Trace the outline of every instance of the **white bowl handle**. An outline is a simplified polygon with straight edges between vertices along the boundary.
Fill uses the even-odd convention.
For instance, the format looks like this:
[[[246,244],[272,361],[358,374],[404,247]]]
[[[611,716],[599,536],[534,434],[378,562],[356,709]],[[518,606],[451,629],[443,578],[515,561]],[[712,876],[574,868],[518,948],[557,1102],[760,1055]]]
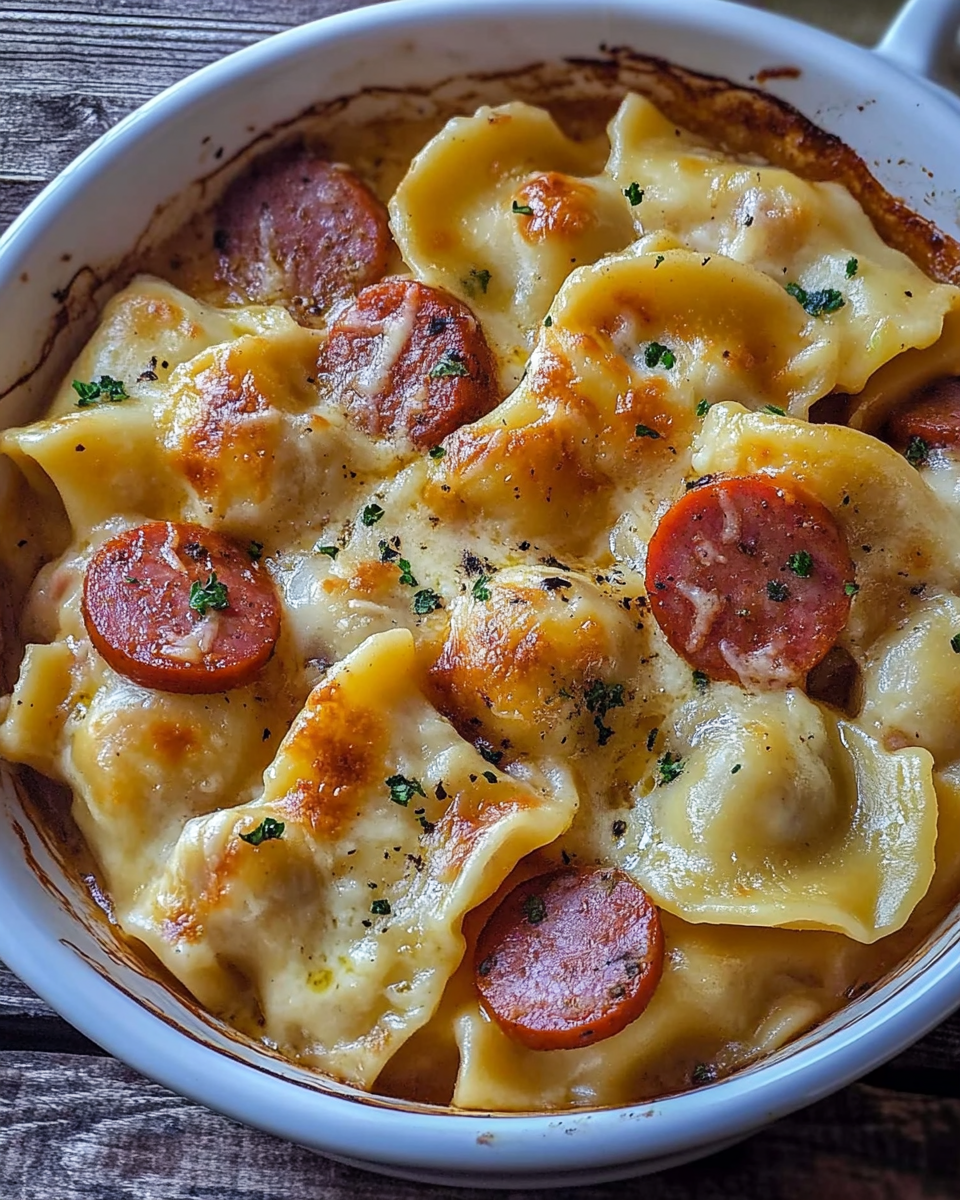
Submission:
[[[902,67],[927,78],[935,78],[955,47],[957,32],[960,27],[960,0],[908,0],[876,47],[876,52]]]

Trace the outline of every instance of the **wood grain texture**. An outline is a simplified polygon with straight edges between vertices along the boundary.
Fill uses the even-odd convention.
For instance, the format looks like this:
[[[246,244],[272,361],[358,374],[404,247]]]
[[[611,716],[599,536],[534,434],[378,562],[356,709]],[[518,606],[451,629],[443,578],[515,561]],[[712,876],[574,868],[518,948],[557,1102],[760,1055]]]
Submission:
[[[481,1200],[485,1197],[542,1200],[605,1200],[642,1194],[645,1200],[910,1200],[955,1200],[960,1172],[960,1100],[909,1096],[862,1084],[784,1120],[754,1138],[703,1163],[692,1164],[636,1183],[520,1192],[449,1189],[382,1179],[335,1163],[233,1123],[144,1080],[115,1060],[61,1054],[9,1054],[0,1055],[0,1195],[11,1200],[338,1200],[348,1196],[355,1200]]]
[[[960,1195],[960,1018],[953,1019],[864,1082],[811,1107],[715,1158],[633,1184],[521,1193],[442,1189],[392,1181],[344,1167],[230,1121],[175,1096],[102,1053],[0,966],[0,1200],[338,1200],[388,1197],[403,1200],[480,1200],[484,1197],[589,1200],[641,1195],[647,1200],[953,1200]],[[0,232],[78,152],[143,101],[204,64],[287,27],[372,0],[122,0],[35,0],[33,6],[0,0]],[[756,0],[759,6],[792,13],[865,43],[877,40],[898,0]]]

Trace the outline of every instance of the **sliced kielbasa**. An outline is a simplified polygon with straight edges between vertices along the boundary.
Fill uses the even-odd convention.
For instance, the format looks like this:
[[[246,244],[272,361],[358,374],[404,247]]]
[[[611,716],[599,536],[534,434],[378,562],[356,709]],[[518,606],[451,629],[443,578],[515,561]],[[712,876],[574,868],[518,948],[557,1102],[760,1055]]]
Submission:
[[[925,449],[960,446],[960,377],[952,376],[933,381],[916,392],[888,419],[884,431],[884,440],[902,453],[912,444],[917,447],[916,438],[924,445],[913,452],[919,457],[925,456]]]
[[[456,429],[483,416],[497,404],[499,396],[494,359],[478,322],[469,308],[448,293],[415,281],[395,278],[365,288],[350,307],[335,321],[318,365],[329,380],[334,394],[359,426],[377,437],[402,432],[420,449],[430,449]]]
[[[614,1035],[638,1017],[650,1002],[661,975],[664,950],[659,912],[634,879],[616,869],[563,869],[533,878],[513,889],[492,914],[478,939],[474,964],[476,984],[486,1010],[508,1035],[530,1048],[539,1050],[576,1049]]]
[[[280,631],[280,604],[272,582],[255,557],[232,539],[198,525],[157,522],[135,527],[104,543],[93,556],[86,571],[83,590],[83,618],[94,646],[113,669],[146,687],[180,693],[208,693],[224,691],[250,682],[271,656]]]
[[[347,299],[385,274],[390,244],[387,212],[381,202],[348,166],[327,161],[299,143],[259,159],[227,189],[216,211],[214,241],[220,253],[219,276],[251,303],[285,303],[295,315],[308,319],[323,314],[336,301]]]
[[[790,485],[755,476],[715,480],[689,491],[664,514],[647,549],[646,584],[651,609],[670,645],[694,667],[716,680],[738,681],[749,688],[800,686],[806,673],[825,656],[848,620],[854,570],[843,534],[827,508]]]

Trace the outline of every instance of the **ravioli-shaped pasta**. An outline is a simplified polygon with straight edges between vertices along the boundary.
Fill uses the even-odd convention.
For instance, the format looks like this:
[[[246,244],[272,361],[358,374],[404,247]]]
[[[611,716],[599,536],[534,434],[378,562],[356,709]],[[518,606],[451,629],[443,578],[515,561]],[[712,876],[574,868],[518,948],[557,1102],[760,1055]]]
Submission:
[[[558,1109],[622,1104],[686,1089],[693,1082],[707,1082],[776,1049],[837,1008],[864,949],[849,940],[830,934],[693,926],[664,915],[663,928],[666,951],[662,978],[647,1011],[615,1036],[580,1050],[533,1051],[516,1044],[479,1010],[473,991],[463,987],[445,1015],[453,1023],[462,1059],[452,1102],[458,1107],[494,1111]]]
[[[335,668],[311,694],[265,775],[261,799],[187,823],[166,870],[139,904],[132,927],[206,1006],[235,1015],[240,984],[247,988],[248,1024],[259,1018],[261,1036],[337,1077],[367,1087],[396,1049],[431,1016],[463,954],[462,917],[496,890],[522,856],[556,837],[570,822],[578,799],[563,769],[507,774],[491,766],[432,707],[414,684],[414,639],[404,630],[374,636]]]
[[[481,739],[498,756],[514,757],[515,752],[563,754],[563,745],[606,745],[619,721],[613,710],[624,706],[623,681],[644,647],[626,611],[594,583],[575,573],[539,568],[515,568],[503,571],[455,602],[444,648],[429,674],[439,705],[468,738]]]
[[[627,201],[610,178],[597,173],[604,157],[598,143],[578,143],[565,136],[547,112],[520,102],[480,110],[472,117],[454,117],[416,157],[390,203],[391,227],[405,260],[421,280],[445,288],[467,300],[481,321],[489,341],[500,354],[503,380],[508,386],[517,382],[539,324],[570,270],[625,246],[634,239]]]
[[[960,596],[943,594],[925,598],[888,633],[872,645],[865,658],[863,673],[864,702],[862,719],[890,748],[919,745],[929,750],[940,767],[960,759],[960,727],[956,718],[960,707],[960,653],[953,644],[960,630]]]
[[[763,475],[795,482],[829,509],[844,533],[856,571],[850,587],[855,591],[850,617],[840,641],[860,663],[872,642],[909,612],[925,589],[951,591],[960,572],[960,524],[957,516],[925,483],[922,475],[891,447],[855,429],[831,425],[818,425],[761,413],[748,413],[734,405],[718,405],[709,411],[692,460],[696,474]]]
[[[689,469],[689,447],[702,419],[696,413],[701,402],[737,399],[751,406],[805,404],[829,387],[803,345],[804,314],[784,291],[757,271],[717,256],[706,258],[683,249],[656,251],[642,243],[634,250],[577,271],[566,281],[551,309],[549,325],[542,328],[525,377],[514,393],[489,415],[449,437],[440,482],[451,493],[428,492],[429,504],[455,516],[465,505],[530,536],[576,554],[607,533],[627,506],[644,514],[649,537],[655,513]]]
[[[833,929],[861,942],[871,942],[903,926],[933,875],[937,813],[930,754],[922,748],[891,753],[851,723],[840,720],[796,690],[752,696],[730,685],[716,684],[675,711],[663,732],[667,756],[635,786],[624,835],[612,854],[665,910],[694,921]],[[661,766],[670,761],[681,764],[672,771]]]
[[[945,315],[959,306],[960,290],[931,281],[907,256],[884,243],[857,202],[842,185],[831,182],[806,182],[785,169],[734,161],[697,143],[665,119],[649,101],[633,94],[625,100],[610,126],[611,154],[607,169],[621,187],[636,182],[644,198],[633,210],[638,231],[665,230],[701,254],[717,254],[749,264],[773,278],[779,286],[794,284],[806,294],[807,340],[810,355],[821,359],[832,378],[826,390],[858,392],[876,369],[909,347],[927,347],[939,337]],[[806,411],[798,401],[792,411]]]

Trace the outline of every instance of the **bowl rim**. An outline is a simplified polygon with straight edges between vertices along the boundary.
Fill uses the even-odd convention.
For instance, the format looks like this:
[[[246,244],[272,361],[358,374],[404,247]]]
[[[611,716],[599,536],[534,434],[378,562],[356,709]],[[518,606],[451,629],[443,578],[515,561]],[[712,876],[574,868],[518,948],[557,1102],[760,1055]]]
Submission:
[[[411,1111],[400,1102],[374,1106],[258,1071],[166,1025],[143,1005],[85,966],[72,948],[41,927],[26,898],[13,897],[14,919],[0,924],[0,954],[14,972],[76,1027],[121,1060],[182,1095],[283,1138],[378,1169],[443,1171],[462,1182],[500,1184],[506,1178],[539,1184],[583,1169],[626,1168],[738,1137],[848,1084],[928,1032],[960,1004],[960,942],[939,953],[933,937],[923,958],[879,988],[875,1006],[813,1044],[798,1049],[768,1072],[763,1063],[697,1090],[660,1100],[600,1110],[493,1114],[457,1110]],[[957,123],[958,109],[950,97],[896,63],[784,16],[719,0],[605,0],[602,6],[586,0],[472,0],[471,5],[451,6],[448,0],[394,0],[326,17],[279,33],[212,63],[166,89],[118,123],[83,152],[34,199],[0,238],[0,295],[10,286],[25,259],[55,218],[74,204],[74,191],[89,185],[106,162],[121,159],[131,142],[155,132],[198,100],[325,43],[464,20],[567,16],[597,20],[603,11],[624,14],[641,24],[651,16],[732,36],[763,35],[793,50],[799,43],[830,58],[869,64],[878,94],[890,88],[912,91],[936,120]],[[67,985],[80,969],[83,986]]]

